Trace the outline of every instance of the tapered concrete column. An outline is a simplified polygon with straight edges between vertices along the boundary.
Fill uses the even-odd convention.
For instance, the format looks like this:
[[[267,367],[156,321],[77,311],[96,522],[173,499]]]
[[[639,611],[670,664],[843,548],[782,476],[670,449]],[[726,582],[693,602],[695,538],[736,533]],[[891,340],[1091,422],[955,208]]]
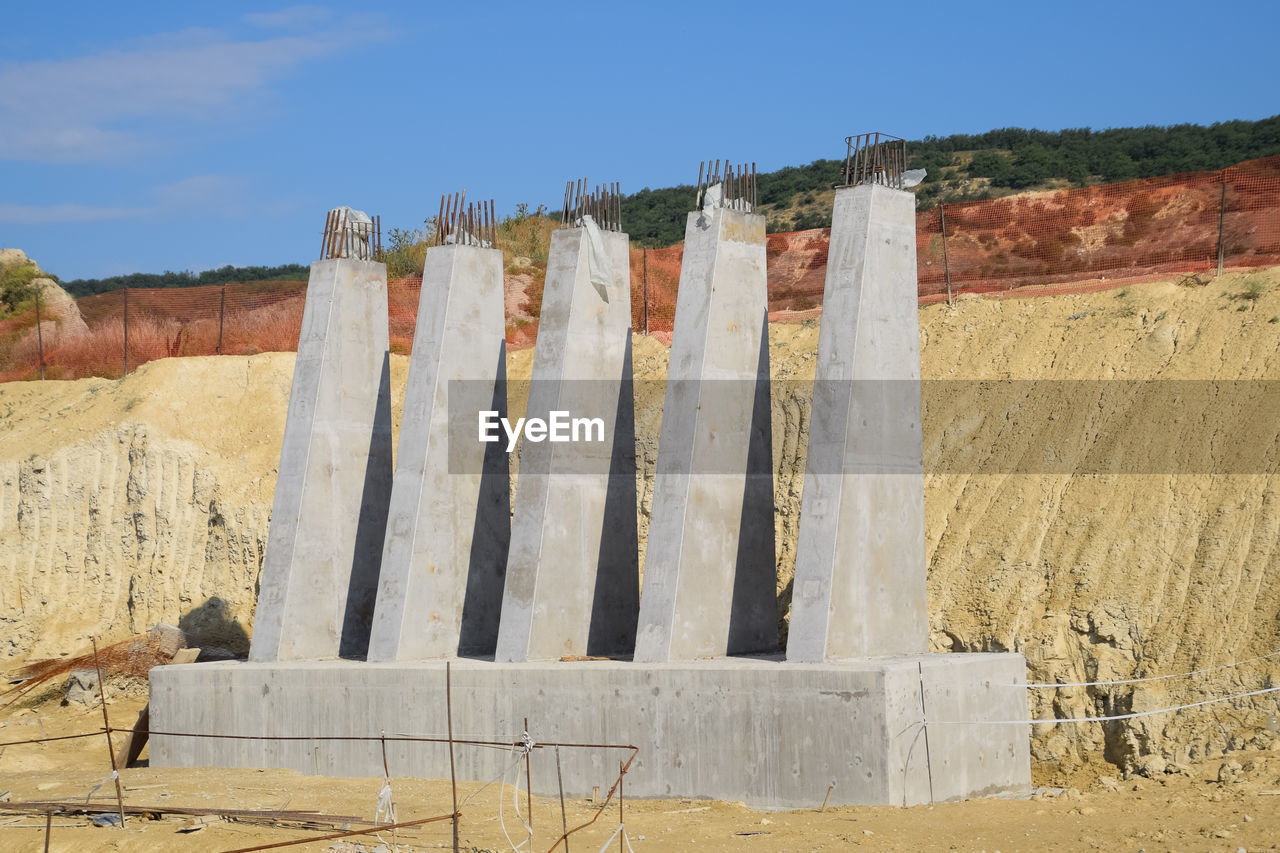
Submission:
[[[659,662],[774,650],[777,638],[764,216],[711,206],[688,217],[660,440],[635,654],[636,661]]]
[[[392,477],[390,389],[386,270],[382,263],[349,259],[315,261],[311,267],[250,650],[252,661],[301,660],[364,655],[367,649]]]
[[[502,255],[500,250],[468,245],[432,247],[427,251],[405,402],[369,656],[370,660],[418,660],[490,654],[494,651],[509,538],[509,462],[502,445],[478,442],[479,411],[506,413],[505,346]]]
[[[837,190],[828,260],[799,533],[787,659],[808,662],[924,652],[928,641],[914,195],[870,183]]]
[[[579,226],[553,232],[532,372],[527,417],[549,419],[552,411],[564,412],[567,418],[600,419],[599,438],[587,428],[566,442],[523,440],[496,658],[500,661],[546,660],[565,656],[630,654],[634,646],[639,593],[632,368],[629,244],[626,234],[597,230],[604,252],[593,254],[588,229]]]

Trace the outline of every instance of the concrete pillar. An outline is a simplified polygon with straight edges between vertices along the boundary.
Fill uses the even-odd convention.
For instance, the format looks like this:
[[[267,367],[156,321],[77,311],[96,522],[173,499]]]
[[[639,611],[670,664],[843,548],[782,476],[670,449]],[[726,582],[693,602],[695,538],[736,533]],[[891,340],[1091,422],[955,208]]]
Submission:
[[[605,258],[593,257],[587,228],[575,227],[553,232],[531,380],[527,417],[548,419],[553,411],[566,412],[568,417],[600,418],[602,441],[522,442],[511,540],[496,655],[498,661],[547,660],[565,656],[630,654],[634,646],[639,593],[633,387],[632,383],[629,242],[625,234],[598,230],[609,269],[592,269]]]
[[[502,252],[470,245],[435,246],[427,250],[407,387],[369,655],[370,661],[418,660],[493,654],[509,539],[509,461],[502,444],[478,442],[479,411],[506,413],[505,346]]]
[[[640,609],[635,661],[662,662],[772,650],[777,646],[776,585],[773,511],[764,216],[709,205],[688,218],[664,406]]]
[[[382,263],[349,259],[315,261],[311,267],[250,650],[252,661],[300,660],[364,656],[367,650],[391,485],[392,452],[386,270]]]
[[[870,183],[836,190],[797,547],[797,559],[787,651],[788,660],[812,662],[927,651],[928,641],[914,195]]]

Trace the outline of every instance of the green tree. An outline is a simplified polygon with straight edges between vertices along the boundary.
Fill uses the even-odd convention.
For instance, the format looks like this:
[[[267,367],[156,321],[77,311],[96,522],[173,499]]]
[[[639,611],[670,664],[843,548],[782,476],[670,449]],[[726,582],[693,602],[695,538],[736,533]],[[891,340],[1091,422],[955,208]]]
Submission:
[[[32,282],[37,278],[44,277],[53,278],[47,274],[41,272],[36,264],[28,260],[24,263],[7,265],[0,267],[0,304],[3,308],[3,314],[10,315],[25,310],[35,297],[37,288]]]

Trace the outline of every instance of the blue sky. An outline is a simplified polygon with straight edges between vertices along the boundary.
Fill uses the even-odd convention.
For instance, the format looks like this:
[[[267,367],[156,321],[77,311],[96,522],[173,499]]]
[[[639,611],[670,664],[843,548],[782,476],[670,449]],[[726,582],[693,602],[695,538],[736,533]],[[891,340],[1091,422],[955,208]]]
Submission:
[[[438,209],[440,194],[466,188],[469,199],[493,198],[501,215],[522,202],[558,207],[566,180],[619,181],[624,191],[694,182],[700,159],[755,160],[762,171],[841,155],[846,134],[878,129],[909,138],[1018,126],[1051,129],[1259,119],[1280,112],[1273,42],[1280,33],[1280,3],[919,3],[890,6],[854,3],[536,4],[379,2],[306,6],[225,1],[217,3],[8,3],[0,36],[0,246],[21,248],[62,279],[246,264],[308,263],[316,258],[326,209],[343,203],[381,215],[384,227],[415,227]]]

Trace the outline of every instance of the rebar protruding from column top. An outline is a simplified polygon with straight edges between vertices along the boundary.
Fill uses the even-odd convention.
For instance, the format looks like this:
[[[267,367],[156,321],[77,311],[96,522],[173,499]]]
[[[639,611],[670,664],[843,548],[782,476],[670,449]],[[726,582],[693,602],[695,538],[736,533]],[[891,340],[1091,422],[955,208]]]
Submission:
[[[589,184],[586,178],[567,181],[562,209],[561,228],[577,227],[584,216],[589,215],[601,229],[612,231],[621,231],[621,210],[622,196],[619,182],[614,182],[603,185],[596,185],[595,189],[588,191]]]
[[[362,212],[345,206],[330,210],[327,214],[322,245],[321,260],[340,258],[349,258],[361,260],[381,260],[383,256],[379,215],[370,217]]]
[[[757,175],[755,162],[732,165],[728,159],[723,161],[717,160],[700,162],[695,209],[702,209],[705,203],[720,207],[749,212],[755,209],[757,202]]]
[[[435,245],[451,244],[476,246],[490,248],[496,244],[496,218],[493,199],[476,203],[465,203],[465,190],[458,193],[442,196],[439,213],[435,219]]]
[[[903,175],[906,165],[905,139],[878,132],[851,135],[846,138],[847,150],[845,165],[842,170],[845,186],[873,183],[878,183],[896,189],[903,189]]]

